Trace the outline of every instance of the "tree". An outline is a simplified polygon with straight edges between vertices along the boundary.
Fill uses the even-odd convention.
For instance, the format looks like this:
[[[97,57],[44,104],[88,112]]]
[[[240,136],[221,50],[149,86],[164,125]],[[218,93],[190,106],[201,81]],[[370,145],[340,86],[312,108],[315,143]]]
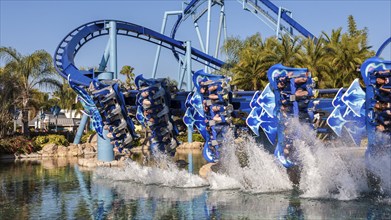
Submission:
[[[226,66],[227,70],[224,72],[232,72],[232,74],[224,74],[232,77],[232,84],[237,86],[238,89],[253,90],[257,90],[262,88],[268,83],[266,74],[268,67],[263,62],[262,57],[262,53],[264,49],[264,43],[260,34],[256,32],[256,34],[249,37],[242,41],[237,38],[231,38],[227,40],[224,44],[224,53],[226,53],[230,61],[229,65]]]
[[[298,58],[298,66],[305,68],[308,68],[311,73],[313,77],[317,77],[319,83],[318,87],[321,88],[332,87],[332,83],[333,79],[332,75],[330,75],[331,71],[331,67],[328,59],[327,58],[327,54],[325,48],[325,40],[321,35],[316,42],[312,39],[308,38],[302,40],[302,47],[301,54],[297,56]]]
[[[83,108],[80,102],[76,102],[77,94],[70,86],[64,78],[61,88],[54,92],[53,95],[53,99],[51,99],[52,104],[50,105],[52,106],[57,105],[63,109],[67,111],[77,110],[77,112],[78,112],[83,109]]]
[[[10,128],[10,124],[13,119],[13,115],[15,108],[15,101],[14,97],[19,91],[18,92],[17,81],[12,76],[12,75],[4,71],[3,68],[0,68],[0,122],[1,126],[0,127],[0,139],[4,138],[5,136],[8,132]]]
[[[301,54],[300,52],[301,48],[300,38],[297,37],[292,39],[287,35],[283,36],[281,41],[275,38],[269,38],[264,41],[259,33],[253,35],[243,41],[240,41],[236,38],[231,39],[227,42],[225,42],[225,53],[232,57],[232,62],[229,69],[233,74],[232,84],[237,86],[239,89],[254,90],[263,89],[266,84],[268,83],[267,74],[268,69],[275,64],[281,63],[287,66],[296,66]]]
[[[9,47],[0,47],[0,58],[5,61],[4,71],[12,75],[16,79],[20,79],[18,86],[20,93],[16,95],[16,101],[21,107],[22,111],[23,133],[28,136],[28,112],[31,105],[33,92],[38,87],[36,86],[52,89],[61,87],[61,83],[54,77],[56,73],[50,54],[43,50],[39,50],[30,55],[24,56],[22,55],[13,48]]]
[[[127,89],[131,89],[135,88],[135,82],[134,84],[135,74],[133,73],[134,69],[134,68],[128,65],[124,65],[119,73],[127,77],[126,78],[125,86]]]
[[[327,35],[327,34],[323,32],[326,40],[325,48],[331,68],[330,72],[333,77],[332,87],[335,88],[344,87],[348,87],[353,80],[360,77],[360,73],[356,70],[366,59],[374,55],[374,52],[370,50],[371,47],[367,46],[367,32],[365,28],[362,30],[357,30],[356,27],[355,22],[352,16],[349,16],[348,20],[349,22],[349,33],[342,33],[342,27],[332,31],[331,35]]]

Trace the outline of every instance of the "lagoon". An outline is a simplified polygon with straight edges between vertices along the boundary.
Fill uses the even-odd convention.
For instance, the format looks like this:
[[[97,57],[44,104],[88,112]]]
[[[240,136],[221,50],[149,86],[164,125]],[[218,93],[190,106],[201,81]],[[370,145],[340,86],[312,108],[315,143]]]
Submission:
[[[380,195],[362,192],[355,199],[349,199],[318,197],[304,198],[300,188],[296,187],[279,191],[271,185],[256,192],[254,184],[258,181],[265,180],[257,184],[268,185],[267,175],[254,181],[249,179],[247,183],[243,183],[237,178],[228,175],[218,174],[205,180],[196,175],[188,173],[187,168],[173,168],[167,171],[163,166],[171,166],[169,162],[162,163],[157,167],[147,167],[129,160],[124,167],[86,169],[77,165],[77,158],[65,159],[58,158],[35,161],[1,161],[0,166],[0,219],[391,219],[391,200],[389,195]],[[201,161],[201,154],[193,154],[194,161]],[[194,173],[198,172],[199,166],[194,166]]]

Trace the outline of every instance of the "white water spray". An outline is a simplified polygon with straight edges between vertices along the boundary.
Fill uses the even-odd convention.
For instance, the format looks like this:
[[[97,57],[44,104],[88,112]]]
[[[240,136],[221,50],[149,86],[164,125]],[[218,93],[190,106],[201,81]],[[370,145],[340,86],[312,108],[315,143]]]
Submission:
[[[224,140],[222,146],[223,150],[222,157],[219,162],[219,169],[218,173],[212,173],[208,179],[212,189],[220,189],[239,188],[244,191],[252,193],[271,192],[285,191],[292,189],[292,186],[285,169],[279,164],[275,160],[274,156],[264,150],[263,147],[256,143],[253,138],[245,136],[243,137],[242,141],[235,140],[233,136],[232,132],[227,132],[224,137]]]
[[[315,131],[308,126],[300,124],[297,119],[290,119],[289,124],[296,133],[297,138],[294,143],[297,153],[298,160],[301,165],[301,169],[300,190],[303,192],[302,197],[313,198],[331,198],[341,200],[350,200],[359,197],[362,192],[368,191],[367,181],[365,169],[365,161],[363,155],[359,156],[350,153],[359,150],[357,146],[350,146],[342,145],[336,148],[329,147],[323,142],[316,138]]]
[[[106,178],[116,180],[121,180],[132,181],[148,185],[152,184],[173,187],[189,188],[196,187],[202,187],[208,185],[207,181],[197,175],[191,174],[184,170],[180,170],[172,160],[172,159],[162,153],[156,152],[154,158],[154,165],[150,167],[148,166],[143,166],[134,161],[127,160],[125,166],[120,168],[102,168],[98,169],[95,173],[97,178]]]

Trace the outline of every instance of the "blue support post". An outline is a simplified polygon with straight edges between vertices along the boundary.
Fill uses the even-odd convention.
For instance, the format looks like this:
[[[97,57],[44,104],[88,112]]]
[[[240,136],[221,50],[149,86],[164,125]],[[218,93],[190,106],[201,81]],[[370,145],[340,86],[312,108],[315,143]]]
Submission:
[[[76,135],[74,139],[73,144],[79,144],[82,136],[83,134],[84,129],[87,123],[89,117],[87,115],[83,114],[82,118],[79,125]]]
[[[118,79],[117,62],[117,25],[115,21],[110,21],[109,25],[110,27],[109,33],[110,37],[110,53],[109,57],[110,61],[110,71],[114,73],[114,79]]]
[[[190,41],[186,41],[186,70],[188,78],[187,83],[187,89],[190,93],[192,90],[192,80],[191,63],[191,43]],[[188,131],[188,142],[192,142],[192,132],[189,128]]]
[[[109,138],[107,138],[108,130],[104,129],[103,130],[103,138],[98,135],[98,141],[97,139],[98,149],[98,160],[100,161],[109,162],[114,160],[114,156],[113,147]],[[113,73],[111,72],[101,72],[103,73],[99,73],[97,77],[100,80],[109,80],[113,79]]]
[[[108,80],[117,79],[117,24],[115,21],[109,21],[109,56],[110,72],[103,72],[96,77],[100,80]],[[108,130],[103,130],[103,138],[98,136],[98,160],[101,161],[109,162],[114,160],[113,146],[110,142],[110,138],[107,138]],[[104,56],[106,58],[106,50]]]
[[[192,80],[191,61],[191,43],[190,41],[186,41],[186,70],[188,78],[187,83],[187,89],[190,93],[192,90]],[[188,172],[191,173],[193,172],[193,162],[192,153],[191,150],[188,154]],[[192,141],[192,133],[191,129],[188,129],[188,142],[191,143]]]

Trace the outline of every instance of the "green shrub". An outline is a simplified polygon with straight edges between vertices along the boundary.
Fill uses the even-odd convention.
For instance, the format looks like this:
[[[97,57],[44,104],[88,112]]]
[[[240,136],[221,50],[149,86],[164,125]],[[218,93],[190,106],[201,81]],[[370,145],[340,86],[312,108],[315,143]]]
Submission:
[[[194,133],[193,132],[192,137],[193,142],[203,142],[205,141],[200,133]],[[178,141],[185,142],[189,141],[188,140],[188,136],[186,132],[184,135],[180,135],[177,137]]]
[[[45,144],[49,144],[50,143],[60,145],[68,146],[70,144],[64,135],[62,135],[50,134],[52,135],[38,136],[33,139],[34,144],[42,148]]]
[[[37,150],[37,146],[34,145],[32,141],[22,136],[17,136],[15,137],[7,138],[0,140],[0,154],[12,154],[16,153],[25,154],[31,153]]]
[[[81,138],[81,143],[87,143],[91,135],[97,134],[95,133],[97,132],[93,130],[89,130],[85,135],[84,133],[82,137]]]

